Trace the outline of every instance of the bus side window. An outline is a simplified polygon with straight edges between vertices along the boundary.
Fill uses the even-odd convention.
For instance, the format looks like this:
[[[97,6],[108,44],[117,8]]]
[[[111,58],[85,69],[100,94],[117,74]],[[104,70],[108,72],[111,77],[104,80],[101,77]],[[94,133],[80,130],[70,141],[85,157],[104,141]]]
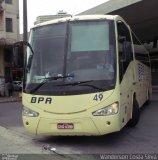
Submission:
[[[119,65],[120,79],[120,83],[122,80],[124,75],[129,64],[133,59],[133,53],[132,49],[131,40],[130,32],[128,28],[122,21],[118,21],[117,23],[118,39],[118,44],[119,48],[118,46],[119,54]]]
[[[150,66],[150,61],[149,54],[144,46],[139,40],[133,32],[132,33],[133,43],[134,47],[135,59],[148,66]]]

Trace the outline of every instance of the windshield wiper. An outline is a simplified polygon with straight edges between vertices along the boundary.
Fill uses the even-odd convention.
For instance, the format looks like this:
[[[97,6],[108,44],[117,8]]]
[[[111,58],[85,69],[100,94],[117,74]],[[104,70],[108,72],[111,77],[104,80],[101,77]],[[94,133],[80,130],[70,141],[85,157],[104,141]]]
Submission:
[[[82,84],[78,86],[88,86],[101,91],[105,91],[105,89],[103,88],[101,88],[91,84]]]
[[[73,77],[71,76],[56,76],[52,77],[45,77],[37,80],[43,80],[41,79],[45,80],[39,84],[34,88],[29,91],[29,93],[33,93],[43,86],[45,84],[50,81],[55,80],[62,79],[70,77]]]
[[[91,84],[84,84],[86,83],[94,81],[95,80],[91,80],[87,81],[80,81],[72,83],[68,83],[59,85],[56,86],[78,86],[76,85],[81,86],[88,86],[98,90],[103,91],[106,89],[102,88],[101,88]]]
[[[71,83],[67,83],[58,85],[56,86],[74,86],[79,85],[85,83],[92,82],[94,80],[90,80],[88,81],[79,81]]]

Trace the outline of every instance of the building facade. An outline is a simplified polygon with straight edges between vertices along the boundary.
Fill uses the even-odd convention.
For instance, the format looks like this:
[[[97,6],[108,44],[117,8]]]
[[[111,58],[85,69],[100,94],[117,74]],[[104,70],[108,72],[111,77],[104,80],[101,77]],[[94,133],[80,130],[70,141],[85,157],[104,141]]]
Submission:
[[[14,57],[13,50],[13,44],[17,41],[19,41],[19,0],[0,0],[0,76],[2,76],[6,78],[13,78],[15,70],[17,70],[16,66],[14,66],[13,61]]]
[[[66,17],[70,17],[72,15],[65,13],[67,12],[65,12],[61,10],[62,11],[60,11],[55,15],[45,15],[39,16],[36,18],[36,22],[34,23],[35,25],[40,23],[55,19],[60,18]]]

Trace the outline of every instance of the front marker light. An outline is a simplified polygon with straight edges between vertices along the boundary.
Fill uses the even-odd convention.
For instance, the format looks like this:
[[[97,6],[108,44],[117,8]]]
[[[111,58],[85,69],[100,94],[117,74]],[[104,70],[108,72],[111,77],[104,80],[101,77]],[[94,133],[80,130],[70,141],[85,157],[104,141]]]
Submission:
[[[117,114],[119,109],[119,104],[120,103],[116,102],[110,105],[100,109],[92,113],[93,116],[104,116]]]
[[[38,117],[39,115],[39,113],[25,107],[23,107],[22,115],[24,116],[33,117]]]

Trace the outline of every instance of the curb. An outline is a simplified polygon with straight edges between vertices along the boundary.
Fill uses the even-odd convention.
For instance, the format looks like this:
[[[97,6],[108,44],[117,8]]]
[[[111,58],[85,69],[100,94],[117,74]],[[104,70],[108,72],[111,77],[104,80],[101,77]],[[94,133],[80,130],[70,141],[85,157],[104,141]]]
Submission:
[[[2,139],[0,145],[1,151],[0,149],[0,154],[18,154],[42,154],[42,147],[32,143],[32,138],[19,132],[17,132],[9,128],[6,128],[2,126],[0,126],[0,138]],[[3,156],[4,158],[1,159],[7,160],[9,160],[14,159],[12,160],[21,159],[19,158],[9,157]],[[1,156],[0,155],[0,160],[1,158]],[[38,156],[37,159],[39,159]],[[28,158],[23,158],[26,159]]]
[[[0,127],[0,136],[4,136],[5,138],[11,136],[13,137],[24,138],[28,139],[28,136],[26,136],[20,133],[8,128],[1,126]],[[10,140],[15,140],[11,138]]]

